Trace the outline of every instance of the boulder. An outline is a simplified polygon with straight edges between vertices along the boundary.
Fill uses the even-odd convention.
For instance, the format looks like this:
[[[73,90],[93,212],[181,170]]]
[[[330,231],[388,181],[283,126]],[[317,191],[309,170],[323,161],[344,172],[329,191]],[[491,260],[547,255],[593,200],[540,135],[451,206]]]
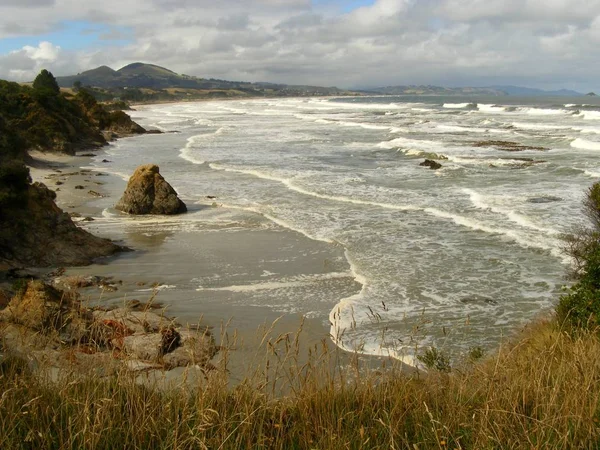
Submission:
[[[418,165],[428,167],[431,169],[434,170],[440,169],[442,166],[441,164],[435,161],[428,159],[426,159],[426,160]]]
[[[170,215],[183,213],[187,211],[187,207],[178,197],[176,192],[166,180],[160,175],[158,166],[153,164],[149,164],[138,167],[130,179],[123,195],[115,207],[117,209],[124,212],[137,215],[148,214],[155,214]]]
[[[215,356],[218,350],[213,335],[207,330],[180,329],[178,331],[180,340],[179,347],[168,353],[163,356],[163,363],[167,371],[176,367],[182,367],[192,365],[206,366],[209,361]]]

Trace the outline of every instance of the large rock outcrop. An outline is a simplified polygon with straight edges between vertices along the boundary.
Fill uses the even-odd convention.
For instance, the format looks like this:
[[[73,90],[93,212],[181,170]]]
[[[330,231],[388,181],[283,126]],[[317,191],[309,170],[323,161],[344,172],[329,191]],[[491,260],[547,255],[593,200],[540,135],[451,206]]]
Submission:
[[[202,370],[210,370],[214,367],[210,362],[219,350],[209,327],[184,327],[165,315],[151,311],[152,305],[141,303],[112,310],[91,309],[83,306],[75,292],[60,291],[40,281],[31,281],[12,299],[6,308],[0,311],[0,338],[5,352],[27,359],[33,367],[41,365],[67,369],[70,375],[74,369],[102,371],[106,375],[122,367],[130,371],[169,370],[179,367],[197,366]]]
[[[160,175],[158,166],[153,164],[139,166],[131,177],[124,193],[115,208],[126,213],[135,215],[152,214],[170,215],[183,213],[187,211],[187,207],[178,197],[176,192],[166,180]]]
[[[0,211],[0,262],[12,267],[19,266],[41,267],[56,266],[74,266],[90,264],[95,258],[111,255],[125,249],[108,240],[94,236],[75,225],[68,214],[63,212],[55,203],[56,194],[41,183],[34,183],[26,187],[19,204],[5,206]]]

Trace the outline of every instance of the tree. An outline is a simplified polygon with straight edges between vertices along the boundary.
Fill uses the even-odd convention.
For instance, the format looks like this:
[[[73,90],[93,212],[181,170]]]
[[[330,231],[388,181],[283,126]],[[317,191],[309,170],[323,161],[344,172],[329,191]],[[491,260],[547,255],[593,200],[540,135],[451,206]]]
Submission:
[[[41,94],[48,95],[58,95],[60,92],[60,88],[53,74],[45,69],[43,69],[34,80],[33,85],[34,90]]]
[[[73,84],[73,89],[76,93],[77,92],[82,88],[82,84],[80,80],[76,80]]]

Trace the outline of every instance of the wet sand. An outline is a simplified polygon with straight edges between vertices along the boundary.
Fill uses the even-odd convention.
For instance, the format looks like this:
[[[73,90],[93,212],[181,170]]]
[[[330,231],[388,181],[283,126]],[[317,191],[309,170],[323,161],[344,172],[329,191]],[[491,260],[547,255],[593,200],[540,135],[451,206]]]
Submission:
[[[110,238],[135,250],[105,259],[86,267],[68,268],[66,276],[94,276],[113,277],[115,291],[91,287],[82,290],[83,298],[92,305],[121,304],[127,300],[154,301],[164,305],[168,314],[183,324],[200,324],[212,326],[218,343],[234,350],[222,353],[221,357],[227,356],[231,382],[239,381],[262,365],[268,353],[273,358],[265,333],[275,342],[280,337],[288,335],[292,338],[301,330],[298,350],[299,362],[306,361],[310,351],[339,352],[329,337],[330,327],[327,317],[311,315],[315,302],[328,301],[334,306],[337,299],[355,294],[360,288],[351,275],[341,247],[310,239],[303,235],[276,225],[259,215],[203,204],[188,205],[189,211],[184,217],[126,216],[111,209],[123,191],[126,183],[121,177],[89,168],[93,158],[84,156],[61,156],[33,153],[34,166],[31,170],[32,178],[57,191],[57,205],[72,214],[82,227],[98,236]],[[305,293],[305,299],[298,300],[298,292]],[[249,294],[257,300],[248,302]],[[321,292],[331,292],[327,298]],[[90,216],[94,221],[83,221]]]

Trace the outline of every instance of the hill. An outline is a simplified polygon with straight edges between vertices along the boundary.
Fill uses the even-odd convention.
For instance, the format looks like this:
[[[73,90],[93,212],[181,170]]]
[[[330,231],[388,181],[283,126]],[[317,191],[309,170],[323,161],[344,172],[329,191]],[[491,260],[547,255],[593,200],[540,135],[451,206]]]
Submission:
[[[501,96],[508,95],[504,91],[494,88],[475,88],[471,87],[457,88],[451,88],[427,85],[425,86],[416,86],[412,85],[408,86],[398,85],[400,86],[392,86],[382,87],[364,90],[362,92],[369,94],[388,95],[413,95],[418,96],[422,95],[427,96],[467,96],[471,95],[478,96]]]
[[[425,86],[389,86],[363,90],[362,92],[369,94],[388,95],[415,95],[438,96],[504,96],[508,95],[525,96],[581,96],[584,94],[574,91],[565,89],[550,91],[539,89],[514,86],[465,87],[453,88],[434,86],[429,85]]]
[[[509,95],[528,96],[569,96],[573,97],[578,96],[583,96],[584,94],[576,91],[564,89],[556,90],[547,90],[507,85],[509,86],[493,86],[489,88],[496,89],[505,92]]]
[[[166,68],[151,64],[137,62],[123,67],[116,71],[106,66],[102,66],[76,75],[61,77],[57,77],[58,84],[64,88],[69,88],[75,85],[89,86],[95,88],[95,95],[102,99],[110,99],[116,97],[126,100],[136,101],[155,100],[177,100],[199,98],[278,96],[345,95],[349,92],[334,87],[298,86],[268,83],[255,83],[214,79],[205,79],[176,73]]]

